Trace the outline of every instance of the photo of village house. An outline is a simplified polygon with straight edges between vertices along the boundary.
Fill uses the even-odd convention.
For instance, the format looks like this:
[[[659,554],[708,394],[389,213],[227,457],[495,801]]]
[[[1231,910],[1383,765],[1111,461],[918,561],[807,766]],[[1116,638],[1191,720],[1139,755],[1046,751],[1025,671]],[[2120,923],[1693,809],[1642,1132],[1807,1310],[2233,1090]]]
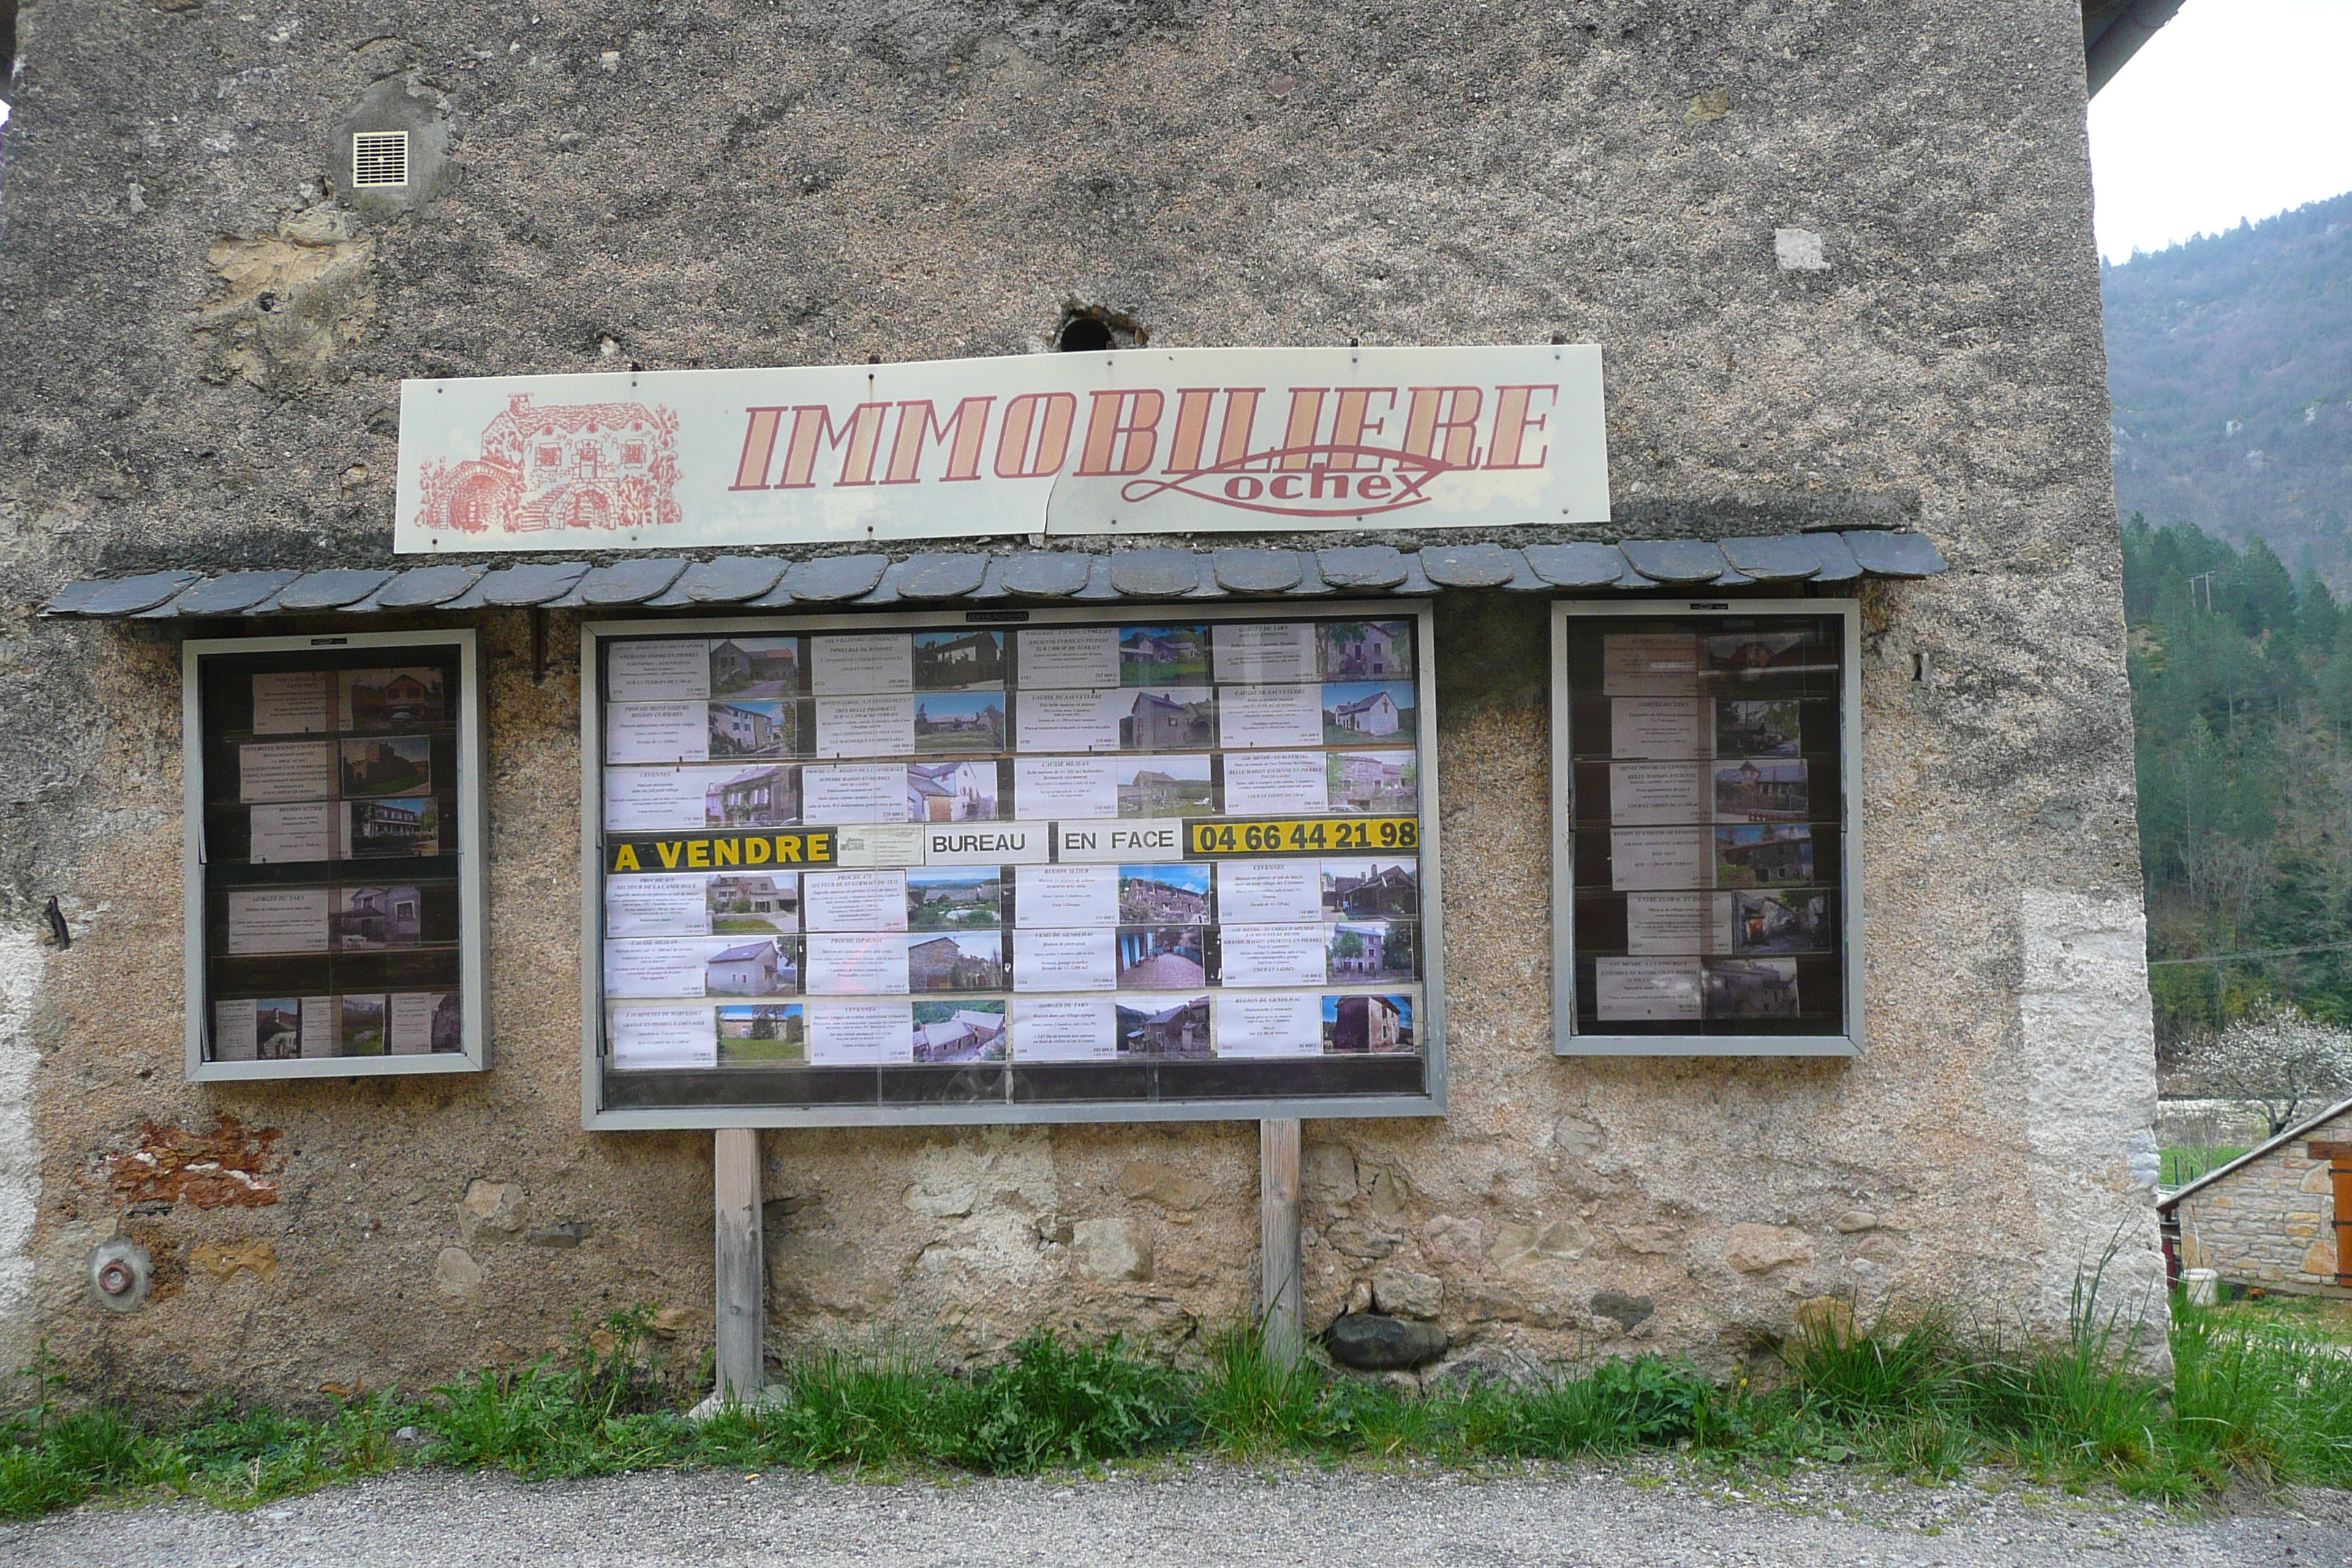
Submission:
[[[394,799],[350,801],[345,806],[349,814],[349,856],[359,858],[433,856],[440,853],[437,802],[430,795]]]
[[[1207,685],[1210,680],[1210,640],[1206,627],[1200,626],[1129,626],[1120,630],[1118,639],[1121,684],[1128,687],[1174,685]]]
[[[1331,810],[1372,813],[1409,813],[1417,809],[1417,754],[1412,751],[1337,752],[1327,753],[1327,795]]]
[[[1719,757],[1793,757],[1799,753],[1801,741],[1801,705],[1794,700],[1724,700],[1717,701],[1715,753]]]
[[[1795,1016],[1800,1007],[1796,963],[1788,959],[1711,959],[1705,963],[1704,1013],[1709,1018],[1773,1018]]]
[[[1801,761],[1746,758],[1734,764],[1717,764],[1714,775],[1714,812],[1718,822],[1774,823],[1803,821],[1809,810],[1808,764]]]
[[[289,1060],[300,1058],[300,1026],[302,1004],[299,998],[261,999],[256,1002],[256,1060]]]
[[[340,1026],[337,1054],[344,1057],[386,1055],[387,998],[380,994],[357,995],[344,994],[340,999]]]
[[[1402,995],[1326,995],[1322,999],[1324,1050],[1333,1053],[1409,1053],[1414,1049],[1412,1001]]]
[[[1412,979],[1415,970],[1415,923],[1399,921],[1345,921],[1329,928],[1327,942],[1327,976],[1333,984],[1358,984]]]
[[[1210,1004],[1207,996],[1197,996],[1160,1009],[1118,1005],[1116,1008],[1117,1052],[1121,1058],[1206,1059],[1213,1055],[1210,1025]]]
[[[1357,680],[1408,677],[1412,674],[1412,623],[1403,621],[1336,621],[1318,626],[1321,675],[1325,680]]]
[[[1733,951],[1738,954],[1764,954],[1822,951],[1828,949],[1831,934],[1828,914],[1829,895],[1823,891],[1793,892],[1738,891],[1731,895]]]
[[[1202,755],[1156,757],[1149,761],[1121,761],[1117,769],[1117,800],[1119,817],[1152,817],[1213,814],[1214,794],[1211,757]]]
[[[1413,739],[1416,718],[1411,684],[1399,681],[1381,682],[1343,682],[1324,685],[1321,697],[1326,743],[1335,744],[1394,740],[1407,742]]]
[[[790,938],[773,937],[724,947],[705,961],[704,994],[713,995],[758,996],[790,994],[798,988],[797,952]]]
[[[715,699],[776,699],[795,697],[803,691],[800,638],[792,637],[729,638],[712,642],[709,650],[709,692]]]
[[[996,868],[909,868],[906,873],[908,929],[914,931],[992,930],[1002,926],[1002,871]]]
[[[1388,920],[1417,918],[1420,913],[1416,861],[1333,861],[1321,863],[1321,908],[1326,920]]]
[[[432,787],[430,758],[431,740],[424,735],[347,740],[340,742],[341,794],[346,797],[381,796],[427,791]]]
[[[706,907],[711,932],[721,935],[792,933],[798,930],[799,883],[794,872],[713,875],[706,882]]]
[[[936,631],[916,633],[913,638],[912,681],[917,690],[948,690],[961,688],[1002,684],[1005,674],[1004,634],[992,631]]]
[[[1004,698],[1000,690],[954,693],[928,693],[918,698],[915,708],[914,729],[916,751],[923,754],[949,754],[1000,752],[1003,749],[1005,734]]]
[[[1116,932],[1117,963],[1116,984],[1122,988],[1140,990],[1180,989],[1206,984],[1205,930],[1200,926],[1132,928],[1123,926]]]
[[[793,826],[800,820],[800,768],[792,764],[772,764],[737,772],[705,789],[705,824],[713,827],[760,827]]]
[[[946,991],[986,992],[1003,989],[1006,981],[1002,933],[990,932],[908,937],[908,988],[915,993]]]
[[[1210,745],[1213,721],[1213,704],[1211,691],[1203,688],[1139,691],[1119,720],[1119,744],[1122,751],[1151,752],[1205,749]]]
[[[339,889],[334,918],[336,935],[341,951],[372,951],[416,946],[421,939],[421,894],[416,887],[359,887]]]
[[[1118,878],[1119,921],[1124,924],[1178,923],[1206,923],[1210,918],[1210,867],[1205,864],[1157,864],[1120,867]]]
[[[1806,884],[1813,881],[1813,848],[1810,826],[1746,825],[1715,828],[1717,888],[1736,889]]]
[[[1702,639],[1703,668],[1708,672],[1734,678],[1751,678],[1767,673],[1802,673],[1811,668],[1834,673],[1833,657],[1826,647],[1806,642],[1807,634],[1801,628],[1706,636]]]
[[[708,704],[709,752],[712,758],[791,756],[797,751],[799,704],[786,701],[745,700]]]
[[[1004,1061],[1008,1055],[1005,1002],[953,1003],[917,1002],[912,1006],[913,1057],[918,1064],[937,1065]]]
[[[443,671],[431,668],[345,670],[339,677],[341,728],[346,731],[373,731],[436,725],[448,722],[444,696]]]
[[[806,1054],[803,1008],[801,1004],[725,1005],[717,1009],[717,1064],[721,1067],[759,1066],[803,1061]]]
[[[436,1052],[454,1052],[462,1048],[462,994],[455,992],[440,994],[435,1007],[430,1026],[430,1050]]]
[[[999,773],[996,762],[986,760],[910,764],[908,769],[908,820],[914,822],[993,821],[999,816]]]

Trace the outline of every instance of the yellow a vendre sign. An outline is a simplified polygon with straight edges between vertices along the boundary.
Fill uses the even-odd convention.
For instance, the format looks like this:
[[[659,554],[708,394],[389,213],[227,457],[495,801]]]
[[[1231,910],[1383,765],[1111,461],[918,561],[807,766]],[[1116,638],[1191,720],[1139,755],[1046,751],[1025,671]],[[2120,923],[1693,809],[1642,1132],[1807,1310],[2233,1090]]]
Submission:
[[[773,545],[1014,534],[1318,531],[1355,526],[1438,528],[1606,521],[1609,510],[1600,351],[1590,344],[1441,348],[1144,350],[872,365],[411,381],[404,383],[395,548],[412,553]]]

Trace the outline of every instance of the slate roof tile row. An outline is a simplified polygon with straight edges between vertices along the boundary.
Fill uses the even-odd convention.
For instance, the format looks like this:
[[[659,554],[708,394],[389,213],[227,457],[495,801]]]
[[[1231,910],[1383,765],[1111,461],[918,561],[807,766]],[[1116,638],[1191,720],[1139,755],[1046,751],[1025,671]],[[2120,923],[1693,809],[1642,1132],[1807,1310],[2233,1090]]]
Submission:
[[[1081,551],[940,552],[845,554],[796,562],[769,556],[643,557],[614,562],[538,561],[502,566],[441,562],[407,568],[331,568],[318,571],[168,572],[75,582],[57,594],[41,613],[56,616],[163,618],[504,607],[677,609],[721,605],[754,609],[1023,599],[1086,601],[1428,594],[1444,589],[1528,592],[1666,589],[1927,577],[1948,569],[1934,542],[1917,531],[1858,530],[1709,541],[1674,540],[1509,546],[1489,543],[1427,546],[1412,552],[1381,544],[1308,550],[1143,548],[1100,554]]]

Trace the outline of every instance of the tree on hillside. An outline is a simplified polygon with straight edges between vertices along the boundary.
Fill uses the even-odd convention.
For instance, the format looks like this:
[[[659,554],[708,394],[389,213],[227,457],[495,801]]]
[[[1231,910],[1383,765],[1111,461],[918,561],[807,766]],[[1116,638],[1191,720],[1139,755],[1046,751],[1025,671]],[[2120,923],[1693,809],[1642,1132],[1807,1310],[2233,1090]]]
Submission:
[[[2260,1107],[2273,1136],[2352,1091],[2352,1032],[2315,1020],[2290,1005],[2269,1002],[2220,1033],[2192,1043],[2183,1053],[2182,1073],[2208,1095]]]

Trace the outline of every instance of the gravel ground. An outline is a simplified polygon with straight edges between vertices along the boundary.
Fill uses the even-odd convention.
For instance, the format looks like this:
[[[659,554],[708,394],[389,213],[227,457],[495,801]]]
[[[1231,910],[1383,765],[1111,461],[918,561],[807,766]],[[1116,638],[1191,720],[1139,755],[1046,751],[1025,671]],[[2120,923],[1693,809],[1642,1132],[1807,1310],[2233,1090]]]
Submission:
[[[2061,1563],[2140,1564],[2168,1568],[2338,1568],[2352,1561],[2352,1493],[2307,1491],[2189,1516],[2115,1498],[2079,1498],[1986,1478],[1940,1488],[1832,1471],[1785,1480],[1732,1482],[1666,1463],[1536,1474],[1256,1472],[1204,1463],[1109,1479],[866,1484],[790,1475],[653,1473],[583,1482],[523,1485],[493,1475],[414,1471],[236,1515],[190,1503],[89,1509],[31,1524],[0,1527],[0,1560],[17,1564],[185,1563],[210,1568],[447,1568],[460,1564],[870,1564],[1061,1568],[1300,1563],[1320,1568],[1543,1564],[1546,1568],[1735,1563],[1767,1568],[1989,1568]]]

